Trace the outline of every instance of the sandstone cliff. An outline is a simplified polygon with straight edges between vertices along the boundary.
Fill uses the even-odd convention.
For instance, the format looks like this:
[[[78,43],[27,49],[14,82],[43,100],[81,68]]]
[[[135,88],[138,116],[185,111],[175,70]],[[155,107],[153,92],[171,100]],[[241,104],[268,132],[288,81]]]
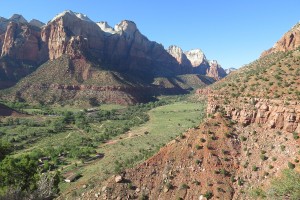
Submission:
[[[211,95],[208,102],[207,113],[212,115],[218,111],[223,111],[225,114],[225,116],[242,124],[246,126],[252,123],[259,124],[263,126],[268,129],[273,129],[282,130],[290,133],[295,132],[300,133],[300,108],[299,101],[292,101],[287,104],[286,101],[280,100],[276,100],[253,98],[241,97],[234,101],[234,104],[219,104],[217,100],[224,99],[224,97],[220,96]],[[242,102],[244,103],[237,103]]]
[[[282,36],[282,38],[274,44],[274,46],[268,50],[264,51],[261,55],[261,57],[265,56],[272,53],[282,51],[284,52],[294,50],[300,46],[300,23],[297,23],[294,27]]]
[[[209,61],[209,67],[206,72],[207,76],[215,78],[217,80],[219,80],[223,78],[227,75],[226,71],[220,66],[216,60],[211,60],[213,61]]]
[[[189,73],[192,73],[206,75],[210,77],[214,78],[217,80],[219,80],[227,75],[225,71],[215,60],[211,61],[207,60],[206,57],[203,52],[199,49],[195,49],[185,52],[183,52],[181,48],[173,45],[168,48],[168,53],[174,57],[180,65],[187,69],[188,69]]]

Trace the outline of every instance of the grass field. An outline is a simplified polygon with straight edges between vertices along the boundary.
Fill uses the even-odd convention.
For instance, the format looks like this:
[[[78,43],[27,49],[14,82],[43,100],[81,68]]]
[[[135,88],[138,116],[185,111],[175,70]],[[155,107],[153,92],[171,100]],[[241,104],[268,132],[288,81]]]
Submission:
[[[175,103],[158,107],[149,111],[150,120],[144,124],[131,130],[125,134],[119,136],[109,141],[108,143],[100,145],[97,151],[105,154],[104,158],[89,164],[77,164],[76,168],[73,167],[69,170],[79,172],[83,175],[80,179],[73,183],[65,183],[61,184],[62,191],[76,196],[76,192],[74,188],[82,188],[81,186],[85,184],[91,187],[102,182],[104,180],[115,173],[116,161],[120,163],[129,163],[129,166],[133,166],[147,158],[142,152],[148,152],[152,153],[158,151],[159,147],[164,145],[189,128],[198,125],[204,117],[205,103],[177,102]],[[65,173],[70,169],[64,169]],[[144,132],[150,132],[147,134]]]

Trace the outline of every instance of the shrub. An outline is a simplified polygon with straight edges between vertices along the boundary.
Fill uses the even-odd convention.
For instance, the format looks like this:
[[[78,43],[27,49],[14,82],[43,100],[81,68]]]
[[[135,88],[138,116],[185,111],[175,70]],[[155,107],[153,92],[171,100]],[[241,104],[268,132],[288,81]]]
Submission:
[[[209,200],[210,199],[213,197],[213,193],[209,191],[207,191],[203,196]]]
[[[290,162],[288,162],[288,165],[289,169],[294,169],[295,168],[295,164],[294,164]]]
[[[183,183],[180,187],[180,189],[188,189],[189,187],[187,184]]]
[[[253,171],[258,171],[259,168],[257,166],[253,165],[252,168]]]
[[[261,160],[265,161],[266,160],[269,158],[263,154],[260,155]]]
[[[248,140],[247,139],[245,136],[241,136],[241,140],[244,141]]]
[[[293,137],[295,140],[299,139],[299,136],[297,132],[293,132]]]
[[[200,141],[203,143],[207,141],[203,138],[200,139]]]

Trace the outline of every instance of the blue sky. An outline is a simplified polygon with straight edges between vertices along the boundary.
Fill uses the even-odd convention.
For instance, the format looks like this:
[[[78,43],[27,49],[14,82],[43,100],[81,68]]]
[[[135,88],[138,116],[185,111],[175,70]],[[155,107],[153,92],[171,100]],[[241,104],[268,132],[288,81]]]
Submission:
[[[203,50],[207,58],[218,60],[221,65],[225,68],[234,67],[239,67],[252,61],[259,57],[261,52],[273,46],[276,41],[295,24],[300,20],[300,0],[287,0],[283,1],[275,0],[196,0],[153,0],[149,1],[143,0],[59,0],[0,0],[0,16],[8,18],[15,13],[21,14],[28,20],[36,18],[44,22],[51,20],[57,14],[65,10],[70,10],[87,14],[89,18],[95,21],[106,21],[112,26],[124,19],[132,20],[136,23],[140,31],[150,39],[163,44],[166,48],[170,45],[174,44],[179,46],[185,51],[190,49],[199,48]]]

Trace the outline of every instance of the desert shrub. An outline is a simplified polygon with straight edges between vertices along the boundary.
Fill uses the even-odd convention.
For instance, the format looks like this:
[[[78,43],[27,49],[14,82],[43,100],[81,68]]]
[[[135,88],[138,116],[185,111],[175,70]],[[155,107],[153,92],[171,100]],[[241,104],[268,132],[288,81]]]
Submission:
[[[289,169],[294,169],[295,168],[295,164],[294,164],[290,162],[288,162],[288,165]]]

